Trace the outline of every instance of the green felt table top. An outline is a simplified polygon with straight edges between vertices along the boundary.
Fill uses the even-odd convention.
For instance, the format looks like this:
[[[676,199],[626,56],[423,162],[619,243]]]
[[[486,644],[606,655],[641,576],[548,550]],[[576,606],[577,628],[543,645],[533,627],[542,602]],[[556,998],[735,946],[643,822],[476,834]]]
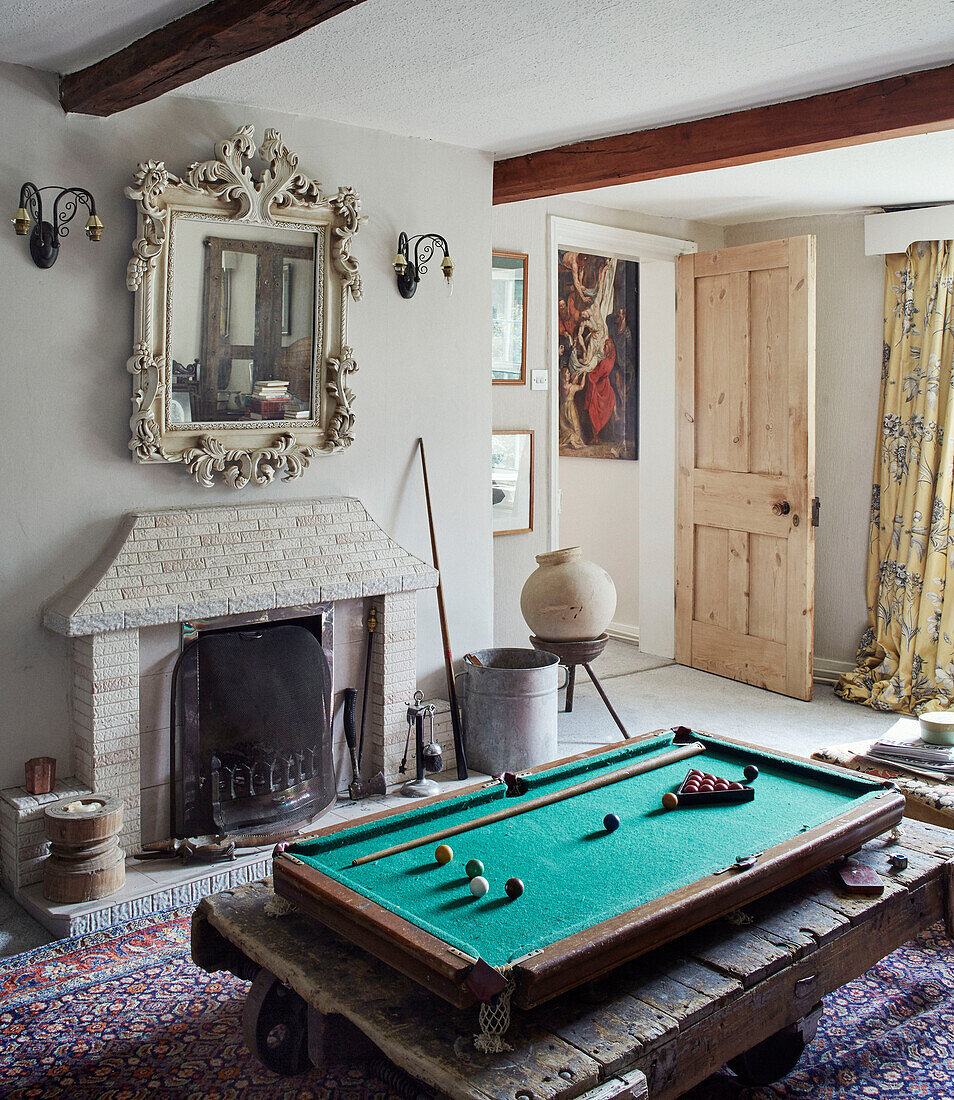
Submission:
[[[581,761],[565,763],[530,777],[531,787],[522,797],[508,798],[499,784],[296,844],[288,850],[307,864],[387,908],[462,951],[500,968],[530,952],[689,884],[733,863],[739,856],[763,851],[837,816],[880,791],[884,785],[861,776],[843,776],[809,764],[794,763],[757,749],[746,750],[701,734],[706,753],[449,839],[455,858],[445,866],[436,863],[433,843],[353,868],[353,859],[603,774],[671,749],[673,738],[668,734],[632,743]],[[747,803],[662,810],[661,795],[676,790],[691,767],[739,782],[746,763],[755,763],[760,769],[755,798]],[[481,899],[473,896],[463,867],[473,857],[483,862],[491,890]],[[519,877],[527,888],[521,897],[510,900],[503,887],[509,877]],[[621,827],[607,834],[602,820],[609,811],[621,817]]]

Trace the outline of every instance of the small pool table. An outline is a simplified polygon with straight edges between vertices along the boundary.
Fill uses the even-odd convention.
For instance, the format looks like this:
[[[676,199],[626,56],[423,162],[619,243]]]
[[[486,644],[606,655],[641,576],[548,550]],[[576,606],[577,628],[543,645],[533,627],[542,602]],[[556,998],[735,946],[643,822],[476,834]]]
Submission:
[[[653,734],[570,757],[524,774],[526,791],[513,795],[501,781],[380,814],[356,824],[333,826],[274,858],[274,889],[307,913],[461,1008],[487,996],[479,978],[490,966],[514,984],[514,1003],[526,1009],[587,981],[850,852],[900,823],[905,800],[891,785],[682,728]],[[747,785],[743,770],[754,764],[759,770],[752,801],[663,809],[662,795],[677,791],[691,768]],[[477,819],[637,765],[645,772],[502,820],[479,824]],[[453,836],[357,865],[354,860],[444,830],[465,828]],[[490,889],[475,898],[464,866],[473,858],[482,862]],[[697,755],[657,766],[680,747],[698,741],[705,749]],[[518,877],[526,887],[520,897],[507,897],[505,882]],[[434,850],[442,841],[454,850],[450,862],[438,864]],[[612,832],[603,823],[610,812],[621,820]]]

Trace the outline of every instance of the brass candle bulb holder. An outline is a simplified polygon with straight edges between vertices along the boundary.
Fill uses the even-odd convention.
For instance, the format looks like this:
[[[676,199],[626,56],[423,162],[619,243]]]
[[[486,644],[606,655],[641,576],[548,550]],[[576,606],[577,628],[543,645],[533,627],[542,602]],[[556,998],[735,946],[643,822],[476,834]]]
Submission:
[[[96,211],[94,198],[87,189],[76,187],[59,188],[55,186],[39,188],[31,182],[25,182],[21,188],[18,207],[11,221],[18,236],[29,236],[30,255],[36,265],[42,269],[47,269],[53,266],[58,256],[60,239],[69,235],[69,225],[82,205],[89,213],[84,229],[87,239],[96,242],[101,240],[104,226]],[[46,191],[57,191],[52,208],[52,217],[50,221],[44,220],[42,194]]]

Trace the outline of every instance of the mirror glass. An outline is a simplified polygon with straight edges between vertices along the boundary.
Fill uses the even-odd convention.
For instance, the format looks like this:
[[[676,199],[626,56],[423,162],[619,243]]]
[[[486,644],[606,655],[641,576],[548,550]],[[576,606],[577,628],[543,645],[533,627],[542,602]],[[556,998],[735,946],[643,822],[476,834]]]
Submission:
[[[492,434],[492,529],[494,535],[527,533],[533,530],[533,430],[498,430]]]
[[[216,218],[199,218],[180,213],[173,217],[174,270],[170,270],[169,290],[172,372],[169,417],[170,425],[258,420],[277,421],[314,419],[314,369],[320,338],[316,288],[316,256],[320,258],[324,232],[242,225]]]
[[[525,349],[526,327],[525,302],[527,262],[528,257],[524,254],[494,251],[492,259],[492,351],[493,359],[492,376],[495,383],[525,383]]]

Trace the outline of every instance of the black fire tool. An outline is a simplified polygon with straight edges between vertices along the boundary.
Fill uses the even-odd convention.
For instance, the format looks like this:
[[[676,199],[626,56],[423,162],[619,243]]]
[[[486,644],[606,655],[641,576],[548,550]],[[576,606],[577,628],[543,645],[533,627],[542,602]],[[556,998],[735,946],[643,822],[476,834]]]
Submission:
[[[365,674],[363,688],[363,698],[357,758],[359,770],[363,761],[363,752],[368,693],[371,671],[374,632],[377,625],[376,609],[373,605],[369,611],[366,626],[368,633]]]
[[[359,772],[356,750],[355,707],[357,692],[356,688],[344,688],[343,693],[344,698],[343,711],[343,726],[345,738],[350,754],[353,777],[348,787],[349,796],[354,801],[375,795],[386,795],[386,782],[383,772],[378,772],[368,782],[362,779]]]

